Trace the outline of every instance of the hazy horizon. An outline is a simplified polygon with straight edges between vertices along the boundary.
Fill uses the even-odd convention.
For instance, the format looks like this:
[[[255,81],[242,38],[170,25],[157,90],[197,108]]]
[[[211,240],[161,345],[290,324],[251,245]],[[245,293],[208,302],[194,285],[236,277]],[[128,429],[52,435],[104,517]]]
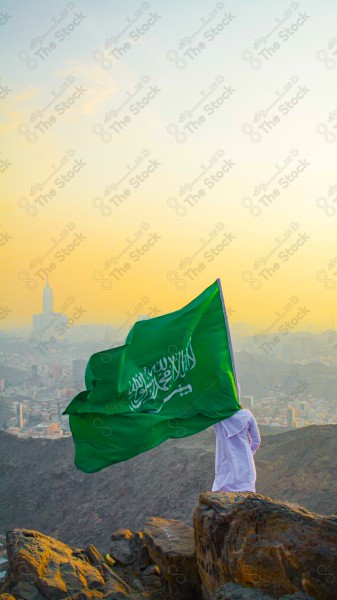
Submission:
[[[104,0],[94,5],[87,0],[46,3],[36,0],[34,13],[20,2],[5,0],[2,5],[2,43],[7,55],[2,65],[1,89],[3,149],[0,158],[4,195],[0,237],[4,276],[0,302],[2,327],[29,326],[32,314],[39,313],[47,272],[54,291],[54,311],[59,313],[69,294],[86,311],[81,322],[123,321],[144,296],[163,314],[183,307],[220,276],[231,325],[246,323],[252,332],[268,327],[296,296],[288,316],[295,318],[299,306],[307,307],[295,330],[324,331],[336,327],[337,258],[334,250],[337,216],[335,168],[337,112],[334,103],[336,60],[334,24],[337,10],[335,2],[283,2],[276,5],[265,2],[227,4],[220,2],[171,3],[127,1],[121,5]]]

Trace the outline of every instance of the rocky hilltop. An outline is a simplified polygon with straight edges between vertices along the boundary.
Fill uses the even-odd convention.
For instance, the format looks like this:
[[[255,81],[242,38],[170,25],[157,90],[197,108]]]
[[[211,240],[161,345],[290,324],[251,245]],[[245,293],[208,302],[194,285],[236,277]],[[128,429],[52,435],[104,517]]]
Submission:
[[[109,553],[104,556],[92,543],[84,549],[74,547],[34,530],[16,529],[7,532],[7,548],[10,566],[0,592],[0,600],[91,600],[95,599],[110,600],[169,600],[331,600],[335,597],[337,574],[337,517],[312,513],[302,507],[250,492],[234,493],[200,493],[198,506],[193,510],[193,527],[178,520],[153,517],[146,520],[141,531],[117,530],[112,533]]]
[[[193,512],[202,490],[211,490],[214,474],[215,435],[213,430],[208,429],[198,434],[185,438],[168,440],[160,446],[123,463],[117,464],[90,475],[78,471],[74,465],[73,438],[56,440],[38,439],[21,439],[0,430],[0,532],[20,527],[41,531],[67,543],[84,547],[92,543],[108,553],[112,529],[129,528],[136,531],[141,529],[145,518],[154,516],[169,519],[177,519],[192,527]],[[327,515],[337,511],[336,486],[337,425],[313,426],[276,435],[262,436],[262,444],[255,456],[257,471],[257,493],[301,504],[308,510]]]

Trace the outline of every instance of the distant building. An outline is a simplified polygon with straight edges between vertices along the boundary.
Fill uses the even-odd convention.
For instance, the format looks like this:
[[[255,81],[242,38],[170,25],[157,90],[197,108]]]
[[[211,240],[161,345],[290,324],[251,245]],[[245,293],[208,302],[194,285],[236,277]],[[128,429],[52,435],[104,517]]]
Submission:
[[[55,364],[51,366],[50,370],[52,378],[56,381],[58,381],[61,379],[62,373],[62,366],[57,364]]]
[[[296,407],[298,412],[298,416],[302,419],[308,419],[309,415],[309,406],[308,401],[307,401],[303,399],[297,399],[295,402]]]
[[[58,424],[56,423],[52,423],[47,426],[47,433],[48,435],[52,435],[57,432],[58,432]]]
[[[15,434],[20,432],[20,431],[19,427],[12,426],[8,426],[6,430],[8,433],[12,433]]]
[[[296,428],[297,426],[297,411],[296,407],[292,406],[287,408],[287,427],[292,428]]]
[[[44,423],[40,423],[35,426],[35,429],[36,433],[45,434],[47,434],[49,425]]]
[[[65,398],[67,401],[73,398],[74,395],[76,390],[74,389],[76,388],[72,388],[70,389],[66,388],[65,391]]]
[[[47,281],[44,289],[43,290],[42,313],[33,315],[32,320],[33,324],[32,331],[32,336],[37,338],[42,341],[47,340],[51,337],[58,337],[58,329],[64,331],[68,321],[66,316],[61,313],[53,313],[53,294],[52,289],[49,285],[48,276],[47,277]]]
[[[62,407],[60,403],[57,403],[57,412],[58,422],[61,423],[62,421]]]
[[[21,429],[22,429],[24,425],[23,412],[23,404],[21,401],[19,404],[18,402],[16,407],[17,413],[17,426]]]
[[[72,362],[72,374],[74,381],[82,384],[84,380],[85,369],[88,361],[84,359],[74,359]]]
[[[19,415],[20,413],[19,425],[20,429],[22,429],[24,425],[23,412],[23,404],[24,403],[20,402],[20,406]]]

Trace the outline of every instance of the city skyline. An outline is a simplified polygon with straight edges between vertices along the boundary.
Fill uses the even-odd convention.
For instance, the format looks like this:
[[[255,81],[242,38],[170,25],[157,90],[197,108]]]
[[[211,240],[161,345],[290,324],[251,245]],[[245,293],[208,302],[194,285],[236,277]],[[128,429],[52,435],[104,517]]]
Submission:
[[[78,322],[72,319],[72,323],[68,325],[68,318],[64,312],[53,312],[53,289],[50,283],[50,276],[47,274],[44,288],[42,288],[42,312],[32,314],[31,324],[20,327],[7,327],[6,332],[20,330],[27,333],[30,329],[33,335],[51,335],[51,330],[61,336],[70,328],[74,326],[79,327],[104,327],[119,326],[120,322],[113,321],[104,323],[100,322],[85,321],[85,311],[78,306],[73,313]],[[278,311],[275,318],[266,329],[255,330],[247,323],[236,321],[232,322],[234,310],[227,306],[228,317],[231,321],[231,327],[238,336],[261,335],[261,333],[270,334],[279,332],[285,335],[289,333],[307,334],[312,335],[328,332],[334,333],[334,318],[332,326],[325,329],[320,329],[309,322],[301,322],[309,311],[306,307],[299,306],[297,310],[292,310],[293,314],[286,318],[286,313],[295,308],[299,301],[298,297],[292,296],[284,309],[284,320]],[[131,324],[139,318],[144,317],[149,318],[161,314],[157,308],[148,304],[149,298],[143,296],[143,303],[138,304],[139,312],[126,313]],[[69,307],[76,299],[68,296],[62,308]],[[280,322],[279,328],[275,329],[276,322]],[[148,314],[140,311],[148,309]]]

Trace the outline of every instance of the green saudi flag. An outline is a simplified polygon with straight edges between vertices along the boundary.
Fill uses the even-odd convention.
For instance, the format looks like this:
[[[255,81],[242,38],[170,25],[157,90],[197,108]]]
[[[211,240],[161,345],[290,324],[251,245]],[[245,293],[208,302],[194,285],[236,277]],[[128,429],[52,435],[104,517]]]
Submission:
[[[241,408],[238,397],[234,360],[227,317],[219,278],[191,302],[179,310],[157,317],[136,322],[127,336],[125,345],[95,353],[89,359],[85,373],[86,390],[76,395],[62,414],[68,414],[75,447],[75,465],[81,471],[91,473],[128,459],[157,446],[170,438],[178,438],[193,435],[232,415]]]

